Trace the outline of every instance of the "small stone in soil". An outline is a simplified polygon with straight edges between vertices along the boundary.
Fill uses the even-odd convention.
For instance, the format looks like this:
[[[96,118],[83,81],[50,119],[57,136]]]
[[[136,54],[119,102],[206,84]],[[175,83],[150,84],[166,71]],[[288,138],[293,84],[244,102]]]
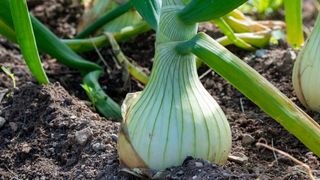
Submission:
[[[113,160],[108,160],[107,163],[109,165],[113,164]]]
[[[254,136],[253,138],[250,134],[243,134],[242,143],[244,145],[249,145],[255,142]]]
[[[86,143],[90,137],[91,137],[92,133],[91,129],[87,128],[84,129],[80,130],[81,131],[76,131],[75,136],[75,138],[78,144],[79,143],[81,145],[87,144]]]
[[[241,164],[243,164],[247,162],[248,161],[248,157],[244,155],[238,156],[233,155],[229,155],[228,160],[231,161]]]
[[[257,50],[255,54],[257,57],[264,58],[268,55],[266,55],[267,53],[268,52],[264,49],[261,49]]]
[[[32,149],[30,145],[26,143],[25,142],[22,146],[22,152],[23,152],[27,154],[32,150],[30,149]]]
[[[104,150],[106,148],[103,144],[99,143],[96,143],[92,144],[92,146],[93,150],[97,152],[100,151]]]
[[[181,170],[177,172],[177,175],[180,176],[184,174],[185,173]]]
[[[6,122],[6,120],[2,117],[0,117],[0,129]]]
[[[115,134],[112,134],[111,137],[113,141],[117,142],[118,138],[119,137]]]
[[[201,168],[202,166],[203,168],[203,163],[201,162],[195,162],[195,167]]]

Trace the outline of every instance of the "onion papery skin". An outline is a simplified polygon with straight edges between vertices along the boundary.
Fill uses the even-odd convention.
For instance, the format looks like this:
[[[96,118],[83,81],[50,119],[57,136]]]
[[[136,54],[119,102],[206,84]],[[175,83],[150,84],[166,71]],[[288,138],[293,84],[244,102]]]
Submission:
[[[226,161],[231,148],[231,133],[229,125],[225,115],[218,104],[206,90],[199,80],[196,68],[195,56],[190,54],[184,55],[177,53],[175,50],[176,45],[182,41],[192,38],[197,32],[197,24],[187,25],[180,22],[176,14],[182,7],[173,0],[163,1],[163,3],[157,35],[156,48],[154,64],[150,80],[146,87],[141,93],[128,95],[122,107],[124,121],[123,121],[118,144],[119,156],[122,163],[130,168],[141,168],[145,167],[159,170],[174,166],[180,165],[189,156],[204,159],[218,164],[222,164]],[[140,156],[134,159],[129,157],[133,156]]]
[[[319,14],[314,28],[305,46],[304,46],[299,54],[294,66],[292,78],[293,82],[293,86],[296,94],[301,103],[307,108],[316,111],[320,112],[320,16]]]

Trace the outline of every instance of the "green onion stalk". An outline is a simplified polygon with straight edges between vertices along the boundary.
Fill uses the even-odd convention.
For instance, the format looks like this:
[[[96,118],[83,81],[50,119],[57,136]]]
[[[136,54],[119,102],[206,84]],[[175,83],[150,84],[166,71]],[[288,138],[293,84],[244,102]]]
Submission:
[[[319,54],[320,50],[320,14],[319,14],[314,28],[311,34],[307,43],[303,48],[299,54],[297,60],[294,65],[293,74],[292,76],[293,86],[298,98],[303,105],[309,109],[320,112],[320,90],[319,92],[320,84],[320,58]]]
[[[148,167],[156,169],[162,169],[181,164],[187,156],[191,156],[208,160],[220,164],[225,163],[231,148],[231,133],[229,125],[225,115],[217,103],[205,89],[199,80],[196,68],[196,63],[195,56],[190,54],[179,54],[175,49],[177,44],[190,39],[196,35],[198,27],[196,23],[184,24],[177,15],[185,6],[179,1],[163,0],[156,37],[156,50],[153,70],[149,82],[144,90],[140,92],[128,95],[122,106],[123,120],[121,131],[119,135],[119,153],[121,162],[129,167]]]
[[[287,29],[287,38],[288,44],[289,44],[294,48],[300,48],[304,43],[303,26],[302,7],[302,0],[284,0],[285,13],[285,17]]]

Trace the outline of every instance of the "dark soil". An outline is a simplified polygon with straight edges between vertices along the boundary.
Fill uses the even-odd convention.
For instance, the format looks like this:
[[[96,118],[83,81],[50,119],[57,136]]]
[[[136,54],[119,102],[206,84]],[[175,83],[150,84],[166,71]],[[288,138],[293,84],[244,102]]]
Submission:
[[[205,161],[187,158],[182,166],[170,168],[164,171],[159,172],[143,169],[128,170],[119,165],[116,148],[117,134],[119,127],[119,123],[108,121],[94,111],[81,87],[81,77],[77,71],[58,64],[56,60],[46,55],[42,55],[44,66],[52,82],[60,82],[45,86],[34,85],[34,81],[25,65],[18,47],[0,37],[0,64],[10,68],[15,75],[18,88],[12,90],[12,81],[1,70],[0,75],[0,117],[4,118],[6,122],[0,129],[0,179],[121,179],[136,178],[187,179],[309,179],[304,170],[287,158],[268,150],[256,147],[254,143],[263,142],[292,155],[312,167],[314,176],[320,178],[320,159],[308,150],[305,146],[218,75],[212,71],[201,79],[205,87],[218,102],[226,114],[232,128],[233,144],[231,155],[241,160],[230,159],[225,166],[220,167]],[[249,53],[233,47],[228,47],[278,88],[292,100],[304,109],[295,96],[291,83],[291,74],[296,52],[287,48],[285,43],[280,43],[280,46],[275,46]],[[29,5],[33,13],[52,30],[61,37],[72,37],[75,33],[75,27],[84,9],[70,0],[51,0],[47,1],[29,0]],[[111,50],[103,47],[100,52],[111,68],[107,70],[108,74],[101,79],[101,83],[107,85],[106,92],[117,101],[121,103],[126,93],[142,90],[143,86],[131,78],[128,86],[121,78],[121,73],[114,68]],[[152,31],[120,45],[126,55],[133,59],[149,73],[152,67],[153,47],[155,38]],[[304,3],[305,14],[304,19],[308,27],[312,26],[316,15],[315,10],[309,0]],[[214,26],[205,26],[201,29],[214,37],[221,36]],[[88,59],[99,62],[99,57],[95,52],[83,55]],[[320,123],[320,113],[306,112]],[[198,72],[200,76],[209,70],[203,65]]]
[[[107,172],[110,177],[117,174],[118,165],[116,148],[116,134],[118,131],[119,123],[113,123],[102,118],[97,114],[92,112],[88,106],[83,102],[74,97],[69,95],[67,91],[57,83],[46,86],[40,86],[28,83],[14,92],[14,96],[7,98],[6,102],[2,104],[2,111],[1,116],[9,121],[1,128],[0,135],[0,160],[0,179],[8,179],[13,176],[19,179],[37,179],[35,178],[58,179],[93,178]]]

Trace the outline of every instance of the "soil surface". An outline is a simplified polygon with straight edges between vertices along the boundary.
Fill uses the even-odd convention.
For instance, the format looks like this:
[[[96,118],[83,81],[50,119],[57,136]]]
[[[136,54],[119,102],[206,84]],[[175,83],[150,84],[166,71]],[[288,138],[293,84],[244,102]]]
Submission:
[[[285,157],[276,153],[263,148],[258,148],[255,144],[259,142],[266,143],[276,148],[284,151],[310,166],[316,178],[320,178],[320,160],[301,143],[281,126],[240,93],[221,77],[204,66],[199,69],[199,75],[205,87],[221,106],[229,121],[232,129],[233,144],[231,156],[226,164],[221,167],[199,159],[187,158],[181,166],[169,168],[160,172],[144,169],[129,170],[119,165],[116,142],[120,124],[116,122],[111,122],[97,114],[90,104],[81,86],[81,76],[76,70],[63,66],[47,55],[41,55],[44,66],[52,84],[45,86],[36,85],[25,64],[17,46],[0,37],[0,65],[9,68],[15,75],[18,88],[13,88],[12,80],[0,70],[0,121],[4,122],[0,127],[0,179],[122,179],[145,178],[170,179],[309,179],[304,169]],[[252,52],[246,52],[234,47],[227,47],[231,50],[266,78],[292,100],[305,110],[296,98],[292,88],[291,78],[292,68],[297,52],[288,48],[284,42],[280,42],[280,46],[272,46]],[[71,0],[51,0],[45,1],[29,0],[29,5],[33,14],[37,17],[60,37],[69,38],[74,36],[77,23],[83,12],[83,7]],[[129,79],[129,83],[121,78],[121,72],[115,68],[111,50],[103,47],[100,52],[110,67],[105,70],[109,73],[101,79],[101,83],[105,85],[106,92],[120,104],[123,100],[126,93],[138,91],[143,89],[143,85],[133,79]],[[125,43],[120,44],[123,51],[126,55],[136,61],[148,74],[151,70],[154,51],[153,45],[155,38],[154,32],[150,32],[141,35]],[[311,0],[304,3],[304,18],[307,29],[313,25],[316,14]],[[205,26],[201,29],[216,38],[221,35],[214,26]],[[102,64],[96,52],[82,54],[86,58]],[[320,114],[306,110],[309,115],[320,123]]]

